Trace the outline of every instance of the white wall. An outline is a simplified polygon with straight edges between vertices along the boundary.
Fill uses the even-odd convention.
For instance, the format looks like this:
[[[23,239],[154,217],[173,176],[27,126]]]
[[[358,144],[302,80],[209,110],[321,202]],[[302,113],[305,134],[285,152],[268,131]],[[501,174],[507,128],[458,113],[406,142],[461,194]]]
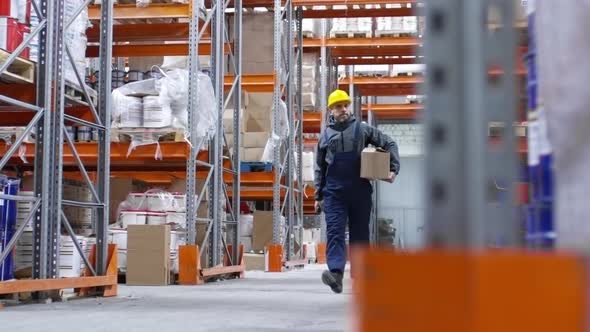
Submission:
[[[393,218],[396,229],[396,238],[397,244],[407,248],[415,248],[424,246],[424,233],[423,229],[424,221],[423,215],[424,207],[423,190],[424,182],[423,173],[424,159],[421,148],[422,140],[411,143],[407,140],[408,136],[422,136],[422,132],[410,132],[404,131],[402,137],[399,136],[398,125],[384,125],[378,127],[387,134],[393,137],[397,141],[400,148],[401,156],[401,169],[400,173],[393,184],[383,182],[379,182],[377,186],[378,196],[378,209],[377,214],[378,218]],[[416,153],[403,153],[408,151],[408,145],[419,145],[420,148],[416,147]]]

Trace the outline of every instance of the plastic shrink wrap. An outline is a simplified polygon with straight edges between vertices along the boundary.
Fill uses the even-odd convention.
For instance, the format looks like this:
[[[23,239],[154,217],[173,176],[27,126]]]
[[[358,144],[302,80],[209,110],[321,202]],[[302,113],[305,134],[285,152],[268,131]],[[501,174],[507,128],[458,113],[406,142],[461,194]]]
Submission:
[[[189,137],[191,132],[204,139],[214,136],[217,121],[213,86],[209,77],[201,72],[197,74],[199,99],[195,114],[197,126],[190,132],[188,128],[188,98],[189,76],[188,71],[184,69],[174,69],[163,73],[163,77],[159,79],[151,79],[130,83],[112,91],[112,127],[116,128],[118,132],[131,138],[128,156],[136,146],[154,144],[158,145],[155,155],[155,159],[162,159],[158,143],[161,136],[180,130],[184,133],[185,139]]]
[[[282,142],[288,137],[289,133],[289,122],[288,117],[287,106],[282,100],[279,102],[278,121],[278,130],[275,132],[273,131],[270,138],[269,138],[265,147],[261,161],[266,162],[272,162],[274,154],[273,152],[276,145],[280,146]],[[278,113],[273,111],[273,116]]]

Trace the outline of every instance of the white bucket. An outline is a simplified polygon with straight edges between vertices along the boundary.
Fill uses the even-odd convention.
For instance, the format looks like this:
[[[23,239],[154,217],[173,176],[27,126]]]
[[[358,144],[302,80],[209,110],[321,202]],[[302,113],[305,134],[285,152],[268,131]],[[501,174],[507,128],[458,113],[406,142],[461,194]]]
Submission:
[[[166,214],[166,223],[178,228],[187,229],[187,222],[186,213],[184,212],[180,212],[168,211]]]
[[[129,225],[145,225],[146,223],[146,218],[147,212],[143,211],[121,211],[119,217],[119,222],[122,228],[126,229]]]
[[[147,225],[162,225],[166,224],[166,218],[167,214],[163,212],[148,212],[146,213],[147,219]]]

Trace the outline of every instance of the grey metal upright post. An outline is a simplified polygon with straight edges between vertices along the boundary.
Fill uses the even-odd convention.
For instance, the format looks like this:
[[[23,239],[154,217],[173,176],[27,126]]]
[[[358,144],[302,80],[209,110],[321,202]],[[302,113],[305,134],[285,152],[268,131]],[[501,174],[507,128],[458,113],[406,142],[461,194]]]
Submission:
[[[47,259],[49,212],[50,165],[49,163],[52,143],[51,136],[52,85],[54,56],[53,52],[55,28],[54,24],[46,24],[39,34],[39,55],[37,71],[37,97],[37,105],[44,110],[43,121],[38,123],[36,133],[34,170],[35,194],[41,201],[41,206],[37,211],[33,225],[33,278],[47,278]],[[56,2],[49,0],[40,0],[39,12],[45,15],[46,20],[54,22],[54,8]]]
[[[222,243],[222,220],[223,210],[226,206],[222,204],[223,166],[223,127],[224,95],[224,32],[225,4],[225,0],[217,0],[216,5],[213,24],[212,43],[214,55],[212,59],[214,78],[213,77],[215,91],[217,119],[217,129],[215,134],[213,151],[214,159],[214,170],[212,204],[213,211],[212,222],[210,263],[213,267],[222,263],[221,259]]]
[[[240,170],[241,158],[239,151],[241,143],[241,129],[240,131],[242,100],[242,78],[241,80],[242,71],[242,0],[234,0],[234,6],[235,10],[234,17],[234,37],[233,42],[236,86],[234,96],[234,102],[233,131],[234,135],[233,152],[233,164],[234,168],[233,181],[233,209],[237,224],[235,228],[236,234],[234,238],[233,249],[233,260],[234,264],[238,264],[241,227],[239,218],[241,209],[240,208],[241,201],[240,197],[241,187],[241,174]]]
[[[513,22],[512,2],[499,0],[451,0],[429,2],[426,7],[427,27],[425,47],[425,57],[427,70],[426,93],[426,177],[427,209],[426,214],[428,241],[435,246],[460,247],[479,247],[500,240],[509,245],[514,244],[516,239],[514,211],[510,194],[502,200],[495,200],[490,191],[494,184],[500,183],[509,188],[514,181],[515,165],[514,133],[511,129],[515,112],[513,74],[514,48],[514,31],[505,24],[504,28],[492,34],[488,33],[485,19],[485,4],[501,9],[504,22]],[[503,142],[492,150],[488,145],[487,123],[492,120],[504,122]],[[505,73],[500,81],[488,80],[488,65],[500,65]],[[500,232],[490,233],[490,225],[502,225]]]
[[[198,207],[195,198],[197,194],[196,190],[197,170],[196,162],[200,148],[202,137],[197,137],[197,133],[198,117],[196,113],[199,112],[198,106],[199,102],[199,86],[198,82],[199,70],[199,11],[201,0],[195,0],[191,10],[189,37],[189,53],[188,57],[189,73],[188,106],[187,104],[188,122],[187,132],[189,133],[190,149],[189,157],[187,161],[186,182],[187,230],[187,244],[195,244],[196,238],[196,228]]]
[[[281,244],[281,200],[280,194],[281,192],[280,180],[281,182],[281,148],[280,139],[274,139],[279,136],[280,116],[281,89],[282,77],[282,67],[281,56],[282,44],[281,40],[282,32],[282,4],[281,0],[274,0],[274,68],[275,80],[273,96],[273,112],[272,131],[271,135],[274,142],[273,157],[274,180],[273,191],[273,244]]]
[[[300,241],[303,241],[303,203],[304,199],[303,164],[302,156],[304,140],[303,139],[303,102],[302,87],[303,49],[303,33],[302,29],[303,9],[299,6],[296,13],[298,49],[297,68],[296,72],[297,76],[297,103],[298,125],[296,126],[297,130],[297,163],[298,167],[297,171],[298,187],[298,199],[297,203],[298,219],[298,232]],[[301,258],[303,258],[303,253],[301,250]]]
[[[294,253],[295,217],[294,177],[296,173],[294,160],[295,132],[296,125],[295,121],[294,98],[294,87],[293,80],[296,72],[294,66],[294,45],[293,30],[294,26],[293,13],[293,7],[289,1],[286,5],[287,27],[286,35],[287,43],[287,61],[288,77],[286,89],[286,94],[288,111],[289,131],[287,141],[287,179],[286,183],[288,187],[286,192],[287,198],[287,215],[286,217],[288,225],[286,254],[287,260],[292,260]]]
[[[54,26],[53,45],[53,51],[54,61],[51,76],[53,79],[53,96],[52,105],[53,111],[47,114],[52,117],[50,133],[51,137],[51,148],[50,159],[48,160],[49,172],[47,175],[50,179],[49,189],[48,216],[48,229],[47,274],[47,278],[57,278],[59,271],[59,245],[61,231],[62,181],[63,131],[64,107],[64,60],[65,56],[64,47],[64,0],[56,0],[53,8],[54,22],[49,21],[49,24]]]
[[[329,35],[328,28],[328,23],[326,19],[321,19],[321,40],[322,40],[320,52],[320,89],[319,93],[321,117],[321,128],[322,132],[327,126],[329,117],[329,112],[327,103],[328,95],[328,73],[329,75],[328,66],[328,50],[326,44],[326,39]],[[320,222],[322,242],[325,242],[327,237],[327,229],[325,221]],[[321,219],[325,219],[322,215]]]
[[[362,107],[362,97],[358,88],[359,87],[353,87],[353,91],[354,91],[352,98],[353,104],[353,112],[358,121],[362,121],[363,120]]]
[[[320,108],[322,116],[322,130],[327,125],[328,115],[327,103],[328,93],[327,94],[328,87],[328,52],[327,47],[325,44],[325,40],[328,35],[327,19],[321,19],[321,35],[322,43],[320,53],[320,91],[319,95],[320,101]]]
[[[104,128],[99,131],[97,170],[97,189],[100,202],[103,206],[97,209],[96,237],[96,270],[97,274],[102,275],[106,274],[107,266],[107,236],[109,221],[110,179],[110,148],[111,98],[111,83],[113,31],[113,0],[103,0],[101,4],[100,39],[100,49],[99,53],[100,69],[99,74],[98,109],[100,120]]]
[[[377,213],[378,209],[378,202],[380,187],[379,183],[375,181],[371,181],[374,188],[372,196],[373,201],[371,214],[370,221],[370,238],[372,244],[377,243],[378,237]],[[372,96],[369,96],[366,98],[368,107],[367,118],[367,122],[370,126],[377,127],[377,123],[372,107],[375,103],[376,97]],[[357,107],[362,107],[362,105],[358,105]]]

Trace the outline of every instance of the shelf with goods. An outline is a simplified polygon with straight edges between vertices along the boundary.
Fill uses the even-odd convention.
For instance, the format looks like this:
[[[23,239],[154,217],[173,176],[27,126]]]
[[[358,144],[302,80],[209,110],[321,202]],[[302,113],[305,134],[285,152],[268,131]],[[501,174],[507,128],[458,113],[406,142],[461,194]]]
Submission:
[[[130,150],[130,143],[119,143],[83,142],[76,142],[70,145],[65,143],[53,137],[54,141],[53,146],[58,147],[63,147],[63,162],[60,162],[60,171],[66,179],[75,179],[83,182],[87,180],[102,183],[108,183],[109,178],[108,173],[111,164],[116,177],[123,177],[128,178],[133,176],[137,171],[142,171],[153,174],[157,172],[163,173],[173,171],[180,172],[187,169],[187,160],[193,160],[195,172],[195,179],[204,180],[202,179],[211,178],[210,172],[204,171],[201,165],[209,163],[212,159],[206,151],[195,151],[188,142],[183,141],[165,142],[160,142],[156,145],[151,145],[139,146]],[[145,29],[149,23],[145,22],[137,24],[137,26],[118,24],[114,26],[109,23],[110,29],[95,29],[97,26],[98,22],[93,22],[94,28],[90,30],[90,34],[89,38],[91,43],[101,41],[100,58],[101,67],[100,72],[110,72],[112,49],[112,42],[107,42],[111,47],[107,49],[103,49],[107,43],[103,42],[104,38],[97,39],[97,34],[113,33],[111,29],[114,30],[114,37],[109,37],[117,42],[124,40],[131,41],[136,41],[141,39],[141,33],[130,34],[126,37],[121,37],[121,33],[141,29]],[[64,107],[64,112],[68,115],[65,120],[61,125],[63,130],[64,126],[71,125],[70,121],[75,119],[78,125],[91,125],[93,120],[92,111],[87,102],[86,107],[78,101],[74,100],[76,107]],[[6,161],[21,170],[38,169],[38,165],[42,162],[38,152],[36,153],[34,144],[26,144],[19,150],[27,161],[26,163],[20,158],[12,157]],[[5,86],[8,93],[20,98],[30,102],[35,102],[42,92],[42,90],[36,91],[33,85],[27,86],[23,86],[16,89],[12,86]],[[21,126],[25,125],[31,115],[26,115],[24,111],[19,111],[16,120],[11,122],[3,116],[3,124],[13,126]],[[101,100],[109,100],[111,92],[110,78],[99,77],[100,87],[107,87],[102,90]],[[159,38],[172,39],[168,33],[175,33],[179,39],[189,37],[178,33],[170,29],[165,29],[161,34],[151,39],[155,41]],[[213,162],[214,165],[220,165],[216,173],[220,179],[223,172],[221,168],[223,164],[225,168],[231,168],[232,162],[226,159],[223,163],[219,163]],[[212,265],[224,260],[220,250],[211,250],[212,253],[220,253],[211,255]],[[211,40],[206,43],[213,43],[213,46],[206,45],[207,50],[212,51],[221,51],[221,53],[216,53],[217,56],[224,53],[222,47],[215,47],[215,45],[224,45]],[[105,236],[107,226],[102,227],[103,223],[96,224],[101,228],[99,237],[101,245],[108,243],[100,236]],[[228,90],[232,87],[233,82],[226,78],[225,83],[221,82],[220,88]],[[262,181],[264,184],[264,178],[256,177],[246,177],[245,184],[250,184],[255,181]],[[225,211],[225,204],[222,208],[217,199],[211,200],[214,209]],[[133,19],[140,18],[139,13],[133,10],[127,14],[129,19]],[[109,6],[101,7],[91,7],[91,13],[94,8],[94,14],[98,9],[104,15]],[[260,89],[260,82],[266,80],[263,78],[255,78],[253,81],[256,89]],[[197,11],[185,15],[173,14],[180,17],[191,18],[191,14],[197,18]],[[233,243],[235,249],[238,247],[238,243],[232,241],[239,236],[234,235],[232,240],[228,238],[228,242]],[[188,243],[194,242],[194,236],[190,236],[191,231],[189,225],[189,230]],[[105,133],[100,139],[110,141],[110,135]],[[221,243],[224,240],[215,240],[213,244],[221,248]],[[108,225],[109,221],[109,215],[100,220],[104,220],[104,225]],[[199,43],[195,41],[195,46],[199,45],[202,52],[204,43]],[[160,154],[163,160],[155,160],[156,153]],[[197,21],[193,19],[183,25],[188,27],[190,23]],[[216,230],[220,227],[221,221],[218,221],[215,226]],[[4,144],[1,149],[4,153],[8,147]],[[217,95],[221,96],[219,105],[222,105],[223,93]],[[241,87],[232,89],[239,94]],[[82,122],[74,118],[83,118],[87,122]],[[154,18],[144,14],[143,19]],[[193,152],[197,152],[194,159],[190,157]],[[212,220],[220,220],[225,219],[223,216]],[[229,50],[227,42],[225,44],[225,51]],[[219,61],[217,67],[222,67],[222,61]],[[192,50],[198,52],[198,48],[193,46]],[[234,260],[239,255],[236,249]],[[110,112],[110,108],[106,107],[106,113]],[[237,183],[232,178],[229,183]],[[77,171],[77,165],[83,172]],[[224,178],[228,178],[228,174],[223,174]],[[168,7],[180,7],[173,5],[169,6],[162,5]],[[47,167],[51,164],[43,162]],[[189,53],[187,46],[185,54]],[[61,179],[62,175],[54,177]],[[58,185],[52,185],[52,187],[61,187]],[[216,235],[220,236],[219,232],[215,231]],[[102,257],[103,255],[103,249],[100,249]],[[101,107],[106,106],[104,101]],[[150,179],[150,176],[145,176],[146,179]],[[197,215],[189,212],[188,215]],[[63,131],[61,129],[57,129],[57,132]],[[104,161],[105,158],[112,163]],[[79,93],[75,98],[80,98]],[[191,183],[190,178],[186,183]],[[88,184],[89,189],[93,184]],[[138,46],[140,53],[142,48]],[[83,170],[80,164],[84,164]],[[221,194],[217,189],[217,195]],[[190,31],[197,31],[197,28]],[[94,20],[96,16],[91,16]],[[94,46],[90,46],[91,51]],[[57,216],[56,220],[61,219]],[[154,7],[160,7],[159,4]],[[102,65],[108,63],[108,66]],[[189,101],[189,110],[191,106]],[[103,122],[108,123],[111,120]],[[239,201],[239,198],[233,201]],[[118,207],[112,207],[116,210]],[[110,194],[106,191],[106,195]],[[197,208],[193,205],[193,209]],[[198,162],[199,166],[195,165]]]
[[[230,97],[240,108],[242,92],[250,83],[253,90],[263,90],[268,77],[244,78],[239,74],[239,67],[228,76],[224,69],[229,62],[241,63],[241,50],[238,46],[241,42],[241,15],[233,15],[234,29],[226,30],[224,3],[219,1],[208,7],[196,8],[197,1],[186,1],[186,3],[170,3],[152,4],[144,8],[137,8],[133,5],[118,5],[114,7],[114,16],[117,22],[113,28],[113,40],[119,44],[113,46],[113,56],[126,58],[125,65],[132,69],[148,69],[158,66],[168,75],[179,71],[188,77],[188,89],[184,92],[187,103],[185,111],[189,117],[183,119],[185,132],[174,130],[177,134],[173,141],[151,140],[151,144],[144,145],[141,136],[138,146],[127,152],[128,143],[112,143],[123,158],[114,158],[113,170],[120,176],[132,177],[150,184],[163,186],[178,183],[185,183],[186,198],[198,196],[201,204],[187,198],[186,206],[187,244],[197,244],[201,249],[209,252],[208,258],[200,264],[205,268],[214,267],[227,261],[227,247],[240,248],[238,219],[240,202],[239,197],[226,202],[224,193],[227,186],[239,186],[239,154],[229,154],[223,139],[222,115]],[[210,230],[205,237],[196,233],[197,215],[204,203],[208,203],[207,223]],[[213,119],[210,129],[215,133],[209,140],[203,135],[202,124]],[[130,132],[134,144],[135,138],[142,135],[140,127],[116,130],[122,133]],[[211,78],[211,96],[208,89],[202,70]],[[239,250],[233,250],[231,254],[233,262],[239,262]],[[208,194],[200,198],[201,190],[197,190],[198,186],[206,186]],[[211,108],[212,119],[203,113],[205,108]],[[93,41],[96,32],[89,30],[89,42]],[[240,128],[240,117],[231,124],[236,128]],[[91,46],[86,54],[90,57],[96,54]],[[159,57],[162,62],[150,63]],[[227,234],[222,234],[222,229],[227,230]]]
[[[2,125],[21,127],[7,137],[10,147],[2,150],[2,172],[10,177],[19,175],[10,170],[19,169],[13,162],[19,153],[30,156],[34,177],[19,178],[21,190],[18,194],[6,192],[6,180],[2,184],[3,200],[9,208],[21,207],[21,203],[28,202],[24,214],[17,214],[15,223],[8,217],[1,226],[0,261],[4,263],[0,279],[0,293],[34,292],[70,288],[81,288],[82,293],[87,292],[87,287],[105,286],[101,296],[115,296],[116,271],[113,275],[113,249],[107,244],[109,164],[110,82],[109,77],[100,77],[97,92],[84,85],[85,66],[81,64],[84,31],[87,23],[84,1],[40,1],[31,2],[31,16],[25,22],[32,25],[31,34],[27,37],[11,41],[20,45],[9,58],[3,60],[3,70],[24,47],[29,47],[35,71],[34,84],[2,84]],[[97,161],[95,181],[88,179],[85,166],[74,147],[71,152],[85,185],[85,195],[74,195],[63,177],[63,140],[66,135],[65,120],[92,127],[98,132],[94,157]],[[91,209],[94,215],[96,247],[87,258],[85,250],[86,241],[75,232],[89,225],[71,218],[66,209],[74,206],[82,206]],[[112,18],[106,5],[100,14],[101,31],[99,41],[102,60],[99,65],[102,71],[110,73],[111,61],[110,55]],[[17,265],[25,270],[26,280],[4,281],[13,277]],[[80,107],[89,108],[91,116],[84,120],[80,119]],[[63,263],[64,256],[74,261],[70,267]],[[35,135],[34,143],[25,143],[31,133]],[[27,1],[12,3],[26,8]],[[29,251],[18,251],[24,247]],[[7,38],[17,38],[11,34]],[[16,247],[16,255],[11,255]],[[25,110],[33,111],[26,115]]]

